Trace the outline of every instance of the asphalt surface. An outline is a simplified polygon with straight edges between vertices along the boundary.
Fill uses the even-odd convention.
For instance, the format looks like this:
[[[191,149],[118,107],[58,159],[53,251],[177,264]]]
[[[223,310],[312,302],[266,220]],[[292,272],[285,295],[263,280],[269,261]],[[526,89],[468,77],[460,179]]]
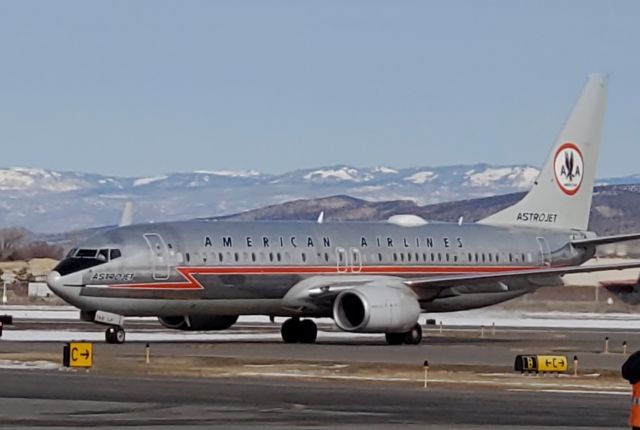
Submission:
[[[281,428],[309,429],[364,428],[505,429],[586,428],[625,428],[629,397],[606,387],[590,392],[567,385],[561,391],[536,389],[534,384],[521,388],[456,384],[436,384],[425,390],[415,383],[401,384],[262,376],[210,377],[116,374],[99,370],[109,360],[141,359],[145,342],[128,342],[123,345],[109,345],[99,342],[94,344],[97,367],[92,371],[0,369],[0,428],[160,428],[183,429],[226,428],[238,429]],[[629,352],[640,346],[640,334],[624,330],[564,329],[520,329],[499,327],[494,336],[489,329],[481,336],[477,328],[428,329],[421,345],[389,347],[381,336],[335,338],[321,335],[333,329],[322,325],[318,343],[314,345],[287,345],[273,339],[280,326],[268,324],[239,324],[228,331],[230,339],[211,341],[151,341],[152,356],[179,359],[235,359],[281,362],[369,363],[375,371],[377,363],[384,366],[421,364],[427,358],[435,369],[456,365],[500,367],[509,370],[516,354],[552,352],[580,356],[582,369],[590,368],[615,374],[626,357],[621,352],[622,341],[627,341]],[[59,356],[62,348],[61,342],[0,340],[0,355]],[[22,320],[9,330],[102,330],[99,326],[71,321],[32,321]],[[129,332],[158,333],[167,331],[156,324],[144,322],[129,325]],[[603,353],[604,336],[610,337],[610,353]],[[232,337],[239,334],[255,334],[250,341]]]
[[[51,427],[64,428],[117,428],[124,427],[159,428],[296,428],[426,428],[625,428],[628,399],[622,396],[494,391],[473,391],[408,389],[374,385],[358,386],[306,381],[251,379],[189,379],[118,377],[66,372],[0,370],[0,426],[7,428]]]
[[[338,338],[323,335],[338,330],[328,325],[320,325],[317,344],[311,345],[283,344],[279,337],[279,324],[259,323],[243,323],[224,331],[215,333],[220,337],[213,341],[201,341],[179,340],[169,338],[150,342],[153,351],[163,355],[178,356],[191,355],[252,359],[277,360],[301,360],[378,363],[416,364],[428,359],[431,364],[511,367],[516,354],[563,354],[571,358],[578,356],[581,368],[617,372],[627,356],[623,354],[623,343],[627,343],[627,353],[640,349],[640,331],[609,329],[527,328],[497,327],[494,335],[491,328],[485,328],[483,337],[478,327],[447,328],[441,333],[438,327],[425,328],[422,344],[413,346],[406,345],[390,347],[386,343],[383,335],[355,335]],[[75,321],[34,321],[22,320],[5,330],[21,330],[42,329],[71,332],[75,330],[100,332],[98,338],[102,338],[103,326]],[[1,339],[0,352],[41,351],[58,351],[61,347],[59,342],[12,342]],[[156,335],[160,333],[167,333],[173,335],[183,333],[166,329],[154,322],[131,322],[126,326],[129,333]],[[95,346],[102,351],[120,351],[124,354],[138,354],[146,342],[127,341],[124,345],[109,345],[99,342]],[[604,354],[605,338],[609,338],[608,353]],[[239,339],[236,335],[251,335],[251,339]]]

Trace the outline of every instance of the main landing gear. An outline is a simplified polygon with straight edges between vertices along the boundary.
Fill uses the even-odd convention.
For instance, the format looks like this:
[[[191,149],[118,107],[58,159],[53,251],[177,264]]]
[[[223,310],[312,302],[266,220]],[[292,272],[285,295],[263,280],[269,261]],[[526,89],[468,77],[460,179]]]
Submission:
[[[314,321],[308,319],[302,320],[298,318],[289,318],[281,325],[281,332],[282,338],[285,343],[304,343],[309,344],[315,342],[317,337],[317,327]]]
[[[105,339],[107,343],[112,344],[121,344],[125,342],[126,335],[125,331],[122,327],[116,326],[110,326],[105,333]]]
[[[386,340],[389,345],[399,345],[401,344],[416,345],[420,343],[422,339],[422,330],[420,325],[416,324],[411,330],[405,333],[385,333]]]

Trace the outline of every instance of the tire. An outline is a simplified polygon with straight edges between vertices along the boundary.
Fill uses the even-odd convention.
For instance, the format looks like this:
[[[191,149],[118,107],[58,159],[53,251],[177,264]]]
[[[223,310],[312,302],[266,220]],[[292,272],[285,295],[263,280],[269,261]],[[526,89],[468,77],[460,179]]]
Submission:
[[[296,343],[300,342],[300,327],[301,323],[297,320],[293,319],[288,319],[282,324],[281,328],[281,332],[282,340],[286,343]]]
[[[400,345],[403,343],[404,333],[386,333],[385,336],[387,344],[392,345]]]
[[[110,344],[116,343],[115,342],[115,328],[113,327],[109,327],[105,332],[105,341]]]
[[[124,329],[120,328],[116,328],[115,330],[114,337],[115,343],[119,344],[123,344],[125,342],[126,338],[126,333]]]
[[[422,330],[420,325],[416,324],[411,330],[403,335],[403,343],[411,345],[417,345],[421,343],[422,337]]]
[[[317,338],[317,326],[314,321],[310,320],[302,320],[299,324],[299,342],[301,343],[310,344],[315,342]]]

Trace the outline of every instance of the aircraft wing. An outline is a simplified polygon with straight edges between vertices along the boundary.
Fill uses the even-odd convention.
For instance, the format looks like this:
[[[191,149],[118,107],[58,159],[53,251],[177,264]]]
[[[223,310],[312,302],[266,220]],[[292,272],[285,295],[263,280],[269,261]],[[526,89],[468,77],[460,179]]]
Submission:
[[[626,241],[636,240],[640,239],[640,233],[634,233],[632,234],[627,234],[607,236],[598,237],[572,240],[571,244],[576,247],[582,247],[595,246]]]
[[[463,274],[459,275],[436,276],[424,278],[405,280],[404,284],[413,288],[444,287],[477,283],[523,278],[528,278],[552,276],[560,276],[568,274],[630,269],[640,268],[640,262],[635,262],[631,263],[607,264],[587,266],[566,266],[562,267],[529,269],[494,273]]]

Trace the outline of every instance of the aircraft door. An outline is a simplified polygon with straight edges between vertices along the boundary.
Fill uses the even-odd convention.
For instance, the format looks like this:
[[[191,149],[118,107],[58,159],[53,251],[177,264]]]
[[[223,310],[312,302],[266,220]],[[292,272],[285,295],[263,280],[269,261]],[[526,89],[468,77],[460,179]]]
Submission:
[[[337,272],[347,272],[348,267],[348,263],[347,259],[348,259],[346,250],[344,248],[338,247],[336,249],[336,256]]]
[[[154,280],[167,280],[170,275],[170,259],[167,245],[161,235],[156,233],[145,233],[143,236],[149,248],[152,267],[152,275]]]
[[[362,256],[360,250],[356,248],[350,248],[350,254],[351,258],[350,265],[351,265],[350,270],[355,273],[357,273],[361,272],[362,268]]]
[[[537,240],[540,251],[542,264],[546,266],[551,266],[551,253],[549,245],[547,241],[544,237],[538,237]]]

